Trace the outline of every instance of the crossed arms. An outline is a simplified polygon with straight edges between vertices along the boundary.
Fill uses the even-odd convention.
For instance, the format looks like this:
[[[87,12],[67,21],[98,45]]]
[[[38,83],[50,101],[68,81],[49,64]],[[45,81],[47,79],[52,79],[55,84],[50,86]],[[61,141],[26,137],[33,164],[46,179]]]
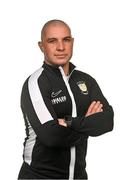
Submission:
[[[86,117],[93,114],[100,112],[103,112],[103,104],[99,101],[95,102],[97,101],[93,101],[89,107],[86,113],[85,117]],[[60,125],[67,127],[67,124],[66,124],[64,119],[58,119],[59,126]]]

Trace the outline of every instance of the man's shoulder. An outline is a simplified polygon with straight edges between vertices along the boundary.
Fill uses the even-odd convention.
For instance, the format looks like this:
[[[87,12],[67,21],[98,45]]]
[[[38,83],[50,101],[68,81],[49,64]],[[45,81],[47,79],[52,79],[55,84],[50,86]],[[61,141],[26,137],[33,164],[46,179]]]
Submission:
[[[30,83],[34,84],[41,80],[41,82],[43,78],[44,80],[45,82],[45,77],[44,79],[43,76],[44,72],[43,74],[44,69],[45,68],[41,67],[40,68],[36,70],[27,77],[24,82],[23,85],[24,86],[28,85]]]
[[[82,78],[88,80],[94,80],[94,78],[89,74],[83,71],[76,69],[74,75],[75,77]]]
[[[39,89],[41,90],[42,88],[43,93],[45,93],[49,91],[51,86],[50,87],[50,83],[45,73],[44,68],[41,67],[35,71],[30,75],[27,77],[23,84],[22,89],[22,95],[24,92],[24,94],[26,93],[27,95],[30,89],[33,91],[35,91]]]
[[[28,81],[37,81],[42,74],[44,70],[43,66],[42,68],[41,66],[40,68],[36,70],[32,73],[26,78],[25,82]]]

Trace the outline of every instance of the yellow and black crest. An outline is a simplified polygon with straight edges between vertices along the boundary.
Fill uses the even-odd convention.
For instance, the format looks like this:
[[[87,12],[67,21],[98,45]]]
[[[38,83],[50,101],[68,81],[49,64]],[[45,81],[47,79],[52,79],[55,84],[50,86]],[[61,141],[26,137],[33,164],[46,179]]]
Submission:
[[[88,90],[85,82],[84,81],[80,81],[78,82],[77,83],[77,84],[79,87],[82,93],[83,94],[87,95],[88,94]]]

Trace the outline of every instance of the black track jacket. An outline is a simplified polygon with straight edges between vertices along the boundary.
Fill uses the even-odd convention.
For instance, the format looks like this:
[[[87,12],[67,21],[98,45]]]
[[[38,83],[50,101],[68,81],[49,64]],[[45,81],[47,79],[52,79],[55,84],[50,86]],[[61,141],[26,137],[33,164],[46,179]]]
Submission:
[[[50,66],[44,62],[41,68],[31,75],[25,82],[23,86],[21,97],[21,106],[25,121],[27,138],[25,138],[24,147],[23,159],[24,161],[19,174],[19,179],[87,179],[87,174],[85,169],[86,165],[85,159],[86,155],[87,145],[87,140],[89,136],[98,136],[110,131],[113,129],[113,112],[112,108],[108,103],[101,91],[96,81],[89,75],[80,71],[76,70],[76,68],[70,61],[70,72],[69,77],[66,76],[61,66],[57,67]],[[93,100],[100,101],[103,105],[103,112],[101,112],[85,117],[86,111]],[[66,127],[59,125],[57,119],[60,118],[65,118],[63,117],[69,114],[72,118],[72,123],[71,127]]]

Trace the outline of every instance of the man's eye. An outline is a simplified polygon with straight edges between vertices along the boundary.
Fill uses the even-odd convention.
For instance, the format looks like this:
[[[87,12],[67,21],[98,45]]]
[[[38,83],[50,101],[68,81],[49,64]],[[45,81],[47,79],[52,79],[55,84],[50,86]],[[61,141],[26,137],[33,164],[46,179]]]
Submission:
[[[55,43],[57,41],[54,39],[50,39],[52,40],[48,40],[48,43]]]
[[[70,42],[72,40],[69,38],[65,39],[64,38],[64,42]]]

